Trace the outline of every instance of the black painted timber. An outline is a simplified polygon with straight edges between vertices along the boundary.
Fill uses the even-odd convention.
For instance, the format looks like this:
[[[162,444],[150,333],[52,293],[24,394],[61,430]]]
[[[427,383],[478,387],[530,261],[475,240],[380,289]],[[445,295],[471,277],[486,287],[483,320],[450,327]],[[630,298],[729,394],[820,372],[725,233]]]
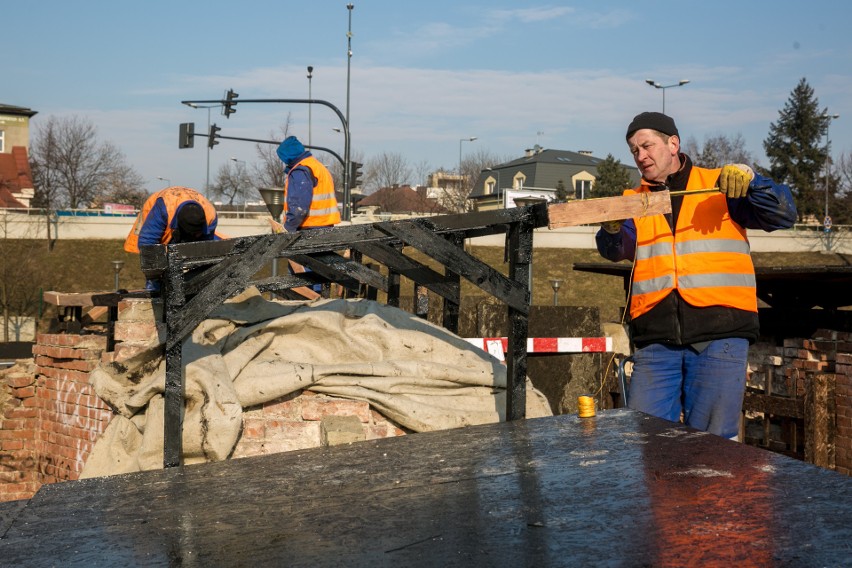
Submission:
[[[206,242],[141,247],[141,268],[146,277],[163,280],[166,366],[164,437],[164,466],[180,466],[184,379],[181,347],[183,340],[223,302],[253,285],[262,291],[286,292],[295,287],[334,282],[344,287],[349,294],[364,290],[374,299],[377,289],[386,292],[388,305],[399,306],[399,276],[404,275],[414,281],[415,313],[424,317],[428,314],[428,289],[443,298],[442,324],[452,331],[457,331],[462,277],[505,304],[512,323],[509,339],[506,414],[508,420],[523,419],[525,410],[526,347],[530,298],[529,273],[532,256],[532,232],[534,228],[547,226],[547,204],[541,203],[525,207],[358,225],[351,225],[290,233],[271,234]],[[469,254],[463,247],[466,239],[495,234],[506,234],[506,250],[512,252],[508,277]],[[312,272],[258,279],[257,275],[263,267],[279,257],[310,266]],[[402,251],[406,246],[416,249],[444,267],[444,275],[407,257]],[[359,262],[363,253],[369,257],[371,252],[377,257],[370,257],[385,267],[388,276]],[[339,253],[343,250],[353,251],[351,260]]]
[[[522,420],[207,464],[46,485],[29,501],[0,508],[0,566],[169,566],[413,567],[620,566],[848,566],[852,555],[852,478],[775,453],[731,441],[621,408],[582,419],[574,415]]]

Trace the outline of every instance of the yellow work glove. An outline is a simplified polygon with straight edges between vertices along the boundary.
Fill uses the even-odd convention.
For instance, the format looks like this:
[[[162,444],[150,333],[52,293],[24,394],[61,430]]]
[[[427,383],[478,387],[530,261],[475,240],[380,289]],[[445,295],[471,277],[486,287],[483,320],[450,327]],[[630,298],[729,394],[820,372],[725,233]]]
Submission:
[[[723,166],[721,172],[718,183],[720,189],[728,198],[740,198],[746,195],[750,183],[754,177],[754,172],[749,166],[742,164],[728,164]]]
[[[624,221],[622,220],[616,220],[614,221],[607,221],[601,223],[601,227],[608,233],[613,234],[617,234],[621,231],[621,227]]]

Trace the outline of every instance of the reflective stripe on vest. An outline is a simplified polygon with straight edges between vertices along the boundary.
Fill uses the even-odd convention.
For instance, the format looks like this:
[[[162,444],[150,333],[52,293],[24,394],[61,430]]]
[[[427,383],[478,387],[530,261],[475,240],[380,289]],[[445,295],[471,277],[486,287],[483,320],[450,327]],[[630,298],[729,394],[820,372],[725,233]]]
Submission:
[[[688,304],[700,307],[723,306],[757,312],[756,284],[749,246],[745,231],[730,219],[725,196],[720,194],[684,196],[674,236],[665,217],[660,215],[634,219],[637,230],[637,245],[632,287],[630,311],[634,318],[646,313],[676,289]],[[686,190],[712,187],[718,177],[719,171],[693,167]],[[625,191],[625,195],[649,191],[643,187]]]
[[[335,225],[341,221],[338,203],[335,196],[333,179],[327,168],[313,156],[308,156],[298,162],[291,167],[289,172],[293,171],[300,166],[306,166],[311,172],[312,177],[317,180],[313,190],[309,211],[299,228],[319,227]],[[288,211],[286,195],[290,177],[288,174],[284,189],[284,214]]]

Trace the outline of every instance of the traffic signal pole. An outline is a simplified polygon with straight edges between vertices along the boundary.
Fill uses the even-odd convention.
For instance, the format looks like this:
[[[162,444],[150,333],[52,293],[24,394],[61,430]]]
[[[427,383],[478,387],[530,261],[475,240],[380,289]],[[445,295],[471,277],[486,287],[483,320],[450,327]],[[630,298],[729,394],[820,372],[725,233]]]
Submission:
[[[343,166],[343,206],[342,217],[344,221],[351,221],[351,213],[350,134],[347,120],[339,109],[328,101],[316,99],[237,99],[239,95],[230,90],[226,93],[226,99],[218,100],[194,100],[180,101],[183,105],[217,104],[222,105],[227,111],[225,117],[237,111],[233,107],[242,103],[270,103],[313,104],[323,105],[333,110],[340,120],[343,128],[344,138],[344,155],[342,159]],[[209,147],[216,143],[215,138],[242,140],[251,140],[249,139],[223,136],[215,133],[211,126],[208,143]],[[337,155],[331,152],[336,158],[341,159]],[[256,142],[269,142],[265,141],[254,140]],[[317,147],[318,149],[327,150]]]

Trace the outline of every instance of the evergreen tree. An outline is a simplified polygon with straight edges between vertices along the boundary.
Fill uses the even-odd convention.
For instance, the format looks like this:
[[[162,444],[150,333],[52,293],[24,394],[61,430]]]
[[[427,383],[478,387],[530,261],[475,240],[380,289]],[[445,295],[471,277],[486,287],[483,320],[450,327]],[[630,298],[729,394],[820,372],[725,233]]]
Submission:
[[[566,186],[563,180],[559,179],[556,184],[555,201],[560,203],[568,201],[569,194]]]
[[[612,154],[608,154],[606,158],[598,164],[597,171],[597,176],[592,190],[595,197],[621,196],[624,190],[633,187],[628,169],[621,164],[620,160],[615,159]]]
[[[812,89],[803,77],[791,94],[783,109],[779,113],[778,121],[770,125],[769,134],[763,144],[770,163],[769,174],[775,181],[789,185],[795,198],[800,221],[805,217],[813,215],[822,220],[826,187],[819,179],[827,157],[826,148],[820,143],[831,120],[827,114],[826,109],[821,109]]]

